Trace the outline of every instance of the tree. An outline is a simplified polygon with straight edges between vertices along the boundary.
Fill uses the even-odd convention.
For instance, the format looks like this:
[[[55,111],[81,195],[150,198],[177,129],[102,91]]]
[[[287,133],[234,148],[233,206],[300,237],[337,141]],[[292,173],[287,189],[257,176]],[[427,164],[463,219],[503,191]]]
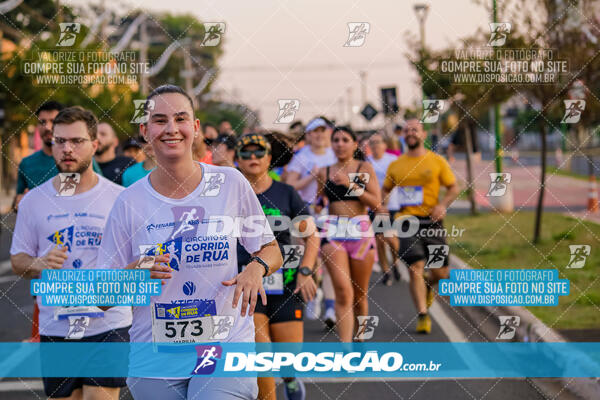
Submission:
[[[61,65],[65,71],[68,64],[73,62],[56,58],[57,50],[75,53],[83,51],[87,54],[105,54],[117,44],[139,13],[133,12],[122,18],[112,14],[109,23],[113,25],[113,34],[105,35],[106,31],[99,31],[83,49],[82,44],[102,9],[84,9],[62,6],[59,14],[55,0],[34,0],[23,3],[3,16],[0,26],[8,40],[13,43],[9,46],[3,46],[0,69],[0,93],[4,95],[3,102],[6,116],[0,138],[3,167],[1,171],[3,185],[12,185],[10,171],[16,171],[17,166],[10,153],[8,144],[27,127],[34,124],[35,110],[45,101],[52,99],[68,105],[80,105],[93,111],[99,119],[110,123],[121,138],[137,136],[137,125],[129,123],[134,111],[134,99],[142,98],[139,83],[113,84],[84,83],[75,85],[39,84],[33,75],[24,70],[24,65],[28,63]],[[166,63],[163,69],[150,79],[150,86],[154,87],[166,83],[172,83],[185,87],[186,79],[182,74],[182,66],[188,60],[192,74],[187,83],[197,84],[208,70],[216,71],[218,59],[222,53],[222,44],[213,47],[201,46],[202,40],[206,34],[204,25],[191,15],[158,14],[148,16],[150,36],[148,59],[151,67],[173,41],[185,43],[185,49],[176,51]],[[60,31],[55,15],[60,15],[63,22],[77,22],[81,24],[75,44],[67,49],[56,49]],[[138,29],[134,37],[124,50],[139,54],[140,33]],[[87,59],[75,62],[82,65],[85,71],[82,75],[95,75],[98,70],[94,67],[87,69],[94,60]],[[213,77],[203,91],[209,91]],[[104,60],[97,65],[107,65]],[[12,28],[3,30],[7,25]]]
[[[409,46],[413,51],[408,56],[420,77],[422,82],[424,96],[428,98],[444,99],[456,109],[459,117],[456,126],[449,127],[444,136],[450,135],[453,131],[460,130],[465,133],[467,146],[466,150],[467,172],[467,191],[471,205],[471,214],[476,213],[476,204],[474,194],[473,180],[474,175],[471,154],[472,135],[476,135],[476,128],[486,129],[480,121],[487,118],[487,113],[491,105],[503,102],[510,97],[510,92],[507,88],[500,86],[490,86],[471,84],[463,84],[452,81],[451,75],[442,73],[440,66],[445,61],[454,59],[457,50],[463,50],[471,48],[484,47],[487,40],[486,34],[477,33],[469,37],[462,39],[460,45],[436,51],[425,50],[421,51],[419,42],[409,40]]]
[[[596,30],[597,37],[585,33],[585,27],[588,22],[583,17],[585,11],[598,6],[587,0],[580,0],[573,3],[549,0],[538,0],[527,4],[535,7],[537,20],[524,18],[522,28],[510,36],[525,49],[558,49],[558,58],[569,61],[569,73],[560,76],[558,84],[514,85],[515,92],[526,99],[538,113],[531,120],[532,125],[537,123],[540,131],[541,147],[541,157],[540,188],[536,208],[533,238],[534,243],[540,243],[546,179],[547,139],[548,126],[554,129],[558,129],[554,121],[560,120],[565,112],[563,101],[568,98],[568,91],[574,81],[580,79],[593,87],[587,90],[598,90],[600,74],[600,59],[597,52],[597,42],[600,36]],[[600,103],[595,97],[589,96],[584,113],[581,115],[580,128],[600,123]],[[585,155],[578,144],[575,151]],[[592,136],[587,135],[586,143]],[[512,7],[520,7],[519,3]]]

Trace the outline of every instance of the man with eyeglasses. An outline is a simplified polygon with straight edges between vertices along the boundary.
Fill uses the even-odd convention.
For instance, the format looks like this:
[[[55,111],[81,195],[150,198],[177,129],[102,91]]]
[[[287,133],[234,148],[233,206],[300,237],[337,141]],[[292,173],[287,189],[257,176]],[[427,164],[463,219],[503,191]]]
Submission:
[[[18,169],[18,176],[16,194],[14,202],[14,210],[18,210],[19,204],[25,193],[34,188],[42,184],[58,174],[55,161],[52,155],[52,132],[54,120],[57,115],[64,107],[62,104],[56,101],[51,100],[42,104],[36,111],[37,123],[37,128],[42,140],[42,149],[29,156],[22,159]],[[36,302],[34,308],[31,337],[30,341],[39,341],[38,322],[39,310]],[[101,174],[99,167],[94,162],[94,171]]]
[[[42,141],[42,149],[31,155],[22,159],[18,169],[18,174],[16,196],[14,204],[15,210],[18,208],[19,203],[26,192],[40,185],[56,175],[58,172],[52,153],[52,132],[54,119],[57,115],[64,107],[60,102],[50,100],[44,103],[36,110],[36,115],[38,123],[36,128],[40,134]],[[100,173],[99,167],[94,162],[94,172]]]
[[[93,113],[80,107],[68,107],[54,117],[52,155],[60,174],[30,191],[22,199],[14,231],[10,253],[13,272],[26,279],[37,278],[44,269],[59,269],[64,270],[96,268],[99,249],[108,214],[123,188],[96,174],[92,167],[92,158],[98,146],[96,137],[98,122]],[[131,307],[114,307],[104,312],[96,306],[51,307],[42,305],[38,296],[40,342],[129,342],[128,329],[132,322]],[[120,388],[126,385],[125,378],[69,378],[43,377],[45,394],[51,398],[118,399]],[[41,357],[43,375],[49,374],[56,366],[42,352]],[[81,357],[95,357],[99,355],[82,353]],[[125,353],[123,360],[110,360],[126,363],[128,358]],[[95,360],[102,363],[108,360]]]

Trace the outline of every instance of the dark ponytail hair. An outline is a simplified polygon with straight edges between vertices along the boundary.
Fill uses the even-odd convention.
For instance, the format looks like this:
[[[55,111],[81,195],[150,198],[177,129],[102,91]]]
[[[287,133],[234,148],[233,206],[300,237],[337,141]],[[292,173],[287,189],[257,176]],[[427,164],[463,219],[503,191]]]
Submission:
[[[146,101],[144,105],[144,110],[148,111],[150,105],[150,101],[153,97],[164,94],[173,93],[180,94],[184,96],[189,102],[192,110],[192,114],[194,114],[194,107],[193,100],[185,90],[178,86],[170,84],[164,84],[154,89],[147,97]]]
[[[332,141],[334,136],[337,132],[344,132],[350,135],[352,139],[354,142],[358,142],[358,140],[357,136],[354,131],[349,127],[351,126],[335,126],[331,135]],[[357,148],[353,155],[353,158],[357,160],[364,161],[367,159],[361,149],[358,146]]]

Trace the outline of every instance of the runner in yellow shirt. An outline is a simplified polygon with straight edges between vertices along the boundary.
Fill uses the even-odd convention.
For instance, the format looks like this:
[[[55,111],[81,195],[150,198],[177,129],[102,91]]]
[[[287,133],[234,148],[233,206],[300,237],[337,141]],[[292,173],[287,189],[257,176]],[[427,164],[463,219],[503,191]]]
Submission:
[[[415,234],[409,237],[404,237],[409,230],[404,228],[400,235],[400,257],[409,266],[411,294],[418,313],[418,318],[416,332],[421,333],[431,333],[431,321],[427,312],[434,299],[433,286],[441,279],[448,277],[448,248],[446,244],[445,233],[442,222],[448,206],[454,201],[459,192],[455,177],[447,161],[439,155],[425,149],[424,144],[426,134],[420,121],[416,119],[409,119],[404,128],[408,151],[389,165],[383,187],[383,202],[396,186],[401,207],[395,218],[406,218],[411,215],[418,219],[419,227]],[[439,193],[442,186],[447,188],[444,198],[439,199]],[[430,272],[424,277],[424,271]]]

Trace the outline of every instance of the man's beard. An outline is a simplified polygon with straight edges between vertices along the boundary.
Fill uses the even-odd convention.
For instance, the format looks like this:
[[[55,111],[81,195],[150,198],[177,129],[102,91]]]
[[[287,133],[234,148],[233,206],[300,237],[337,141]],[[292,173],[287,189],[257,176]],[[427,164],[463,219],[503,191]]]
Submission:
[[[110,147],[110,144],[102,146],[99,146],[97,149],[95,155],[101,155],[105,153]]]
[[[50,147],[52,146],[52,140],[53,142],[52,135],[52,131],[46,130],[44,130],[41,134],[40,136],[45,146]]]
[[[421,145],[421,141],[419,139],[415,138],[413,138],[415,139],[410,141],[405,139],[406,144],[409,149],[412,150],[413,150],[417,148]]]
[[[89,160],[85,160],[79,163],[75,170],[66,169],[62,167],[58,162],[57,165],[57,169],[62,173],[77,173],[81,174],[86,171],[89,167],[90,163],[92,162],[91,159]]]

